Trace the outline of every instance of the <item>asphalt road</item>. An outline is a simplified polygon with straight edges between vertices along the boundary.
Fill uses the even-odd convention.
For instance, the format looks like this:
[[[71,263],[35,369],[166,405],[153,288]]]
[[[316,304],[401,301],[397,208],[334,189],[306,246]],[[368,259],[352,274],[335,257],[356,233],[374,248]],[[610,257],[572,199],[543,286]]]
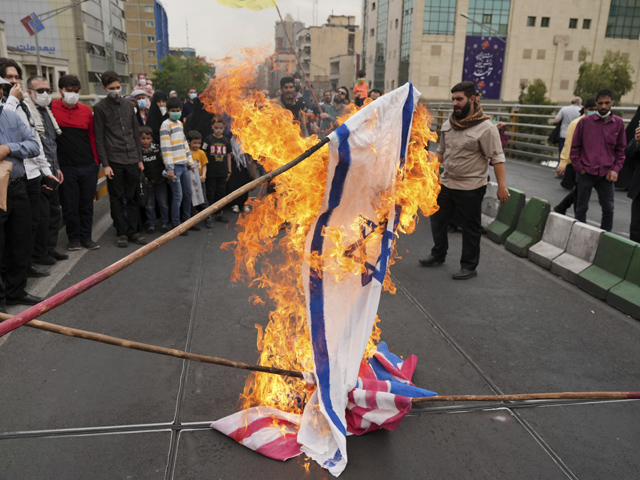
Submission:
[[[282,463],[262,457],[207,427],[210,422],[233,412],[247,376],[246,372],[118,348],[23,327],[0,340],[0,479],[234,479],[331,478],[313,462],[307,477],[298,458]],[[418,355],[415,384],[445,394],[476,394],[598,390],[640,390],[640,323],[483,237],[479,277],[463,282],[452,281],[451,274],[459,268],[460,234],[450,235],[450,255],[445,264],[429,270],[418,266],[417,259],[427,254],[432,245],[428,219],[422,218],[415,233],[398,240],[403,258],[391,269],[399,290],[396,295],[383,294],[379,310],[383,338],[397,355]],[[636,478],[640,467],[640,401],[596,402],[528,408],[494,408],[483,411],[456,404],[450,412],[443,404],[415,408],[395,432],[378,432],[348,439],[349,463],[341,479],[404,478],[453,479],[575,479]],[[255,290],[229,282],[233,254],[218,247],[235,236],[233,223],[179,238],[76,299],[42,316],[43,320],[148,343],[253,363],[257,359],[255,323],[266,324],[268,309],[247,302]],[[55,278],[31,285],[33,292],[61,291],[134,250],[115,248],[115,233],[106,214],[109,206],[103,200],[96,205],[100,250],[79,253],[53,267]],[[561,197],[563,193],[550,169],[511,162],[507,169],[509,186]],[[614,229],[626,230],[621,219]]]

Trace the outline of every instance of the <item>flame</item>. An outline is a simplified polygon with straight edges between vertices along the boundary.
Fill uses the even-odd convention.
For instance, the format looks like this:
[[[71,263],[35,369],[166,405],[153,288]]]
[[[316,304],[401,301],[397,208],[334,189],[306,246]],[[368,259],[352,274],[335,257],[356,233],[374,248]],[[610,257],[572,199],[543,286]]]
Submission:
[[[366,244],[378,240],[386,228],[388,213],[396,203],[402,206],[397,232],[410,233],[415,229],[418,210],[427,216],[437,209],[436,200],[439,189],[437,173],[438,161],[424,149],[428,142],[436,140],[436,134],[429,129],[430,121],[426,108],[420,106],[415,113],[406,164],[400,170],[392,191],[380,193],[377,209],[379,226],[363,241],[358,241],[363,224],[357,221],[352,225],[326,229],[324,233],[334,240],[335,246],[324,251],[322,257],[305,254],[306,236],[321,207],[327,175],[328,149],[323,148],[299,165],[272,180],[275,193],[253,197],[249,201],[252,213],[241,216],[237,223],[238,239],[222,246],[234,252],[235,266],[231,277],[233,281],[244,281],[263,290],[272,308],[266,329],[258,326],[257,344],[260,351],[259,364],[300,371],[313,371],[310,336],[308,330],[301,266],[305,260],[312,266],[323,265],[322,275],[333,275],[338,281],[366,270],[365,262],[375,259],[368,258]],[[242,142],[242,147],[268,171],[278,168],[301,154],[319,141],[316,136],[303,138],[289,111],[270,101],[255,87],[256,67],[265,57],[264,52],[244,49],[239,57],[217,62],[218,73],[200,98],[209,112],[218,115],[225,114],[233,118],[232,133]],[[261,405],[273,406],[285,411],[301,413],[313,388],[298,380],[269,374],[255,373],[249,375],[239,401],[240,409]],[[367,356],[372,355],[381,333],[377,316],[367,348]],[[341,124],[357,111],[357,107],[349,105],[337,122]],[[384,282],[384,289],[393,293],[395,288],[387,275]],[[255,304],[264,300],[254,295],[250,300]],[[389,265],[398,257],[395,247]]]

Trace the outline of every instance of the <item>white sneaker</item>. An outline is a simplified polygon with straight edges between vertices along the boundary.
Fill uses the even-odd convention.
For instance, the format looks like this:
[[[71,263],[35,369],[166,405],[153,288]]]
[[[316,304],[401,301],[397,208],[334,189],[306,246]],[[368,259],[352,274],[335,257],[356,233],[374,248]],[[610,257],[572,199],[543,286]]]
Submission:
[[[243,208],[243,212],[250,212],[251,210],[252,209],[248,206],[250,205],[244,205]]]
[[[240,211],[239,207],[237,206],[239,205],[233,205],[231,209],[233,213],[239,213]]]

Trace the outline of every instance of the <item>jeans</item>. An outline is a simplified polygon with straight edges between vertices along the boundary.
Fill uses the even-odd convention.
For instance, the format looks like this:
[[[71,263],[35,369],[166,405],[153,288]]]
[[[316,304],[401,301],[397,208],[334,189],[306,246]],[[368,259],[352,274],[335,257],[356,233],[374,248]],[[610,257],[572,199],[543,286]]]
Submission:
[[[117,236],[128,235],[134,235],[138,230],[139,219],[138,196],[138,188],[140,176],[140,171],[137,164],[128,164],[110,163],[113,173],[112,179],[108,179],[107,182],[110,199],[110,204],[111,216],[114,222]],[[123,203],[123,197],[126,201],[126,207]]]
[[[169,224],[169,216],[168,199],[167,186],[166,181],[155,185],[148,185],[147,192],[147,203],[146,212],[148,225],[149,224],[153,226],[156,220],[156,201],[160,211],[161,224]]]
[[[60,166],[64,176],[64,181],[59,188],[61,205],[66,226],[66,230],[69,241],[84,241],[91,240],[93,217],[93,204],[96,193],[97,179],[99,168],[93,160],[90,164],[75,166]]]
[[[614,196],[615,190],[614,183],[607,180],[605,176],[598,176],[585,173],[583,174],[577,174],[576,179],[577,186],[576,207],[576,219],[582,223],[586,223],[586,213],[587,213],[592,189],[595,188],[598,195],[599,202],[602,209],[601,229],[610,232],[613,226],[614,208]]]
[[[188,171],[188,167],[185,165],[174,165],[174,171],[175,177],[173,182],[170,182],[172,192],[171,219],[174,227],[180,225],[181,221],[181,211],[183,220],[187,220],[190,218],[192,198],[190,181]]]
[[[482,230],[481,221],[482,202],[487,186],[472,190],[462,190],[450,189],[443,185],[437,200],[440,209],[430,217],[434,244],[431,254],[438,259],[444,260],[448,250],[448,239],[447,228],[455,212],[458,225],[462,230],[462,252],[460,264],[462,269],[475,270],[479,262],[480,250],[480,243]]]

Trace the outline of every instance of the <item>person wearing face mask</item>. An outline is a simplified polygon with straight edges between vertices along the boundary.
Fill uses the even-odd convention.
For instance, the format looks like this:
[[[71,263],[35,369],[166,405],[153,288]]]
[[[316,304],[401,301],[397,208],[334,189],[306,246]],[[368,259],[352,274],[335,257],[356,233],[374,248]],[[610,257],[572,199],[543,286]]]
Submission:
[[[32,76],[27,81],[28,94],[25,98],[25,101],[35,113],[34,117],[36,128],[41,140],[45,155],[51,166],[52,174],[57,177],[59,184],[63,184],[64,176],[60,168],[58,160],[56,139],[62,132],[49,107],[51,100],[51,88],[48,80],[41,76]],[[59,191],[43,185],[40,190],[40,219],[37,227],[33,252],[32,256],[35,262],[44,265],[53,265],[58,261],[68,259],[68,255],[56,252],[61,215],[59,196]]]
[[[591,97],[586,99],[584,107],[580,112],[581,116],[571,122],[567,128],[564,146],[561,152],[560,163],[556,170],[556,176],[561,176],[563,179],[560,186],[571,191],[557,206],[552,209],[557,213],[565,214],[568,208],[575,204],[576,188],[575,183],[576,173],[570,160],[570,154],[573,136],[578,122],[587,115],[595,114],[597,112],[595,98]]]
[[[45,155],[40,138],[36,128],[36,124],[39,117],[35,111],[24,100],[24,95],[20,82],[22,78],[22,70],[16,62],[7,58],[0,58],[0,75],[6,80],[13,84],[8,97],[4,106],[6,110],[15,112],[21,120],[30,130],[40,147],[38,155],[25,159],[24,164],[26,172],[26,186],[30,203],[32,239],[31,247],[33,250],[33,243],[40,219],[41,205],[41,189],[45,182],[49,182],[53,185],[58,183],[58,179],[52,175],[51,166]],[[30,277],[44,277],[50,274],[47,270],[31,264],[28,272]],[[45,187],[51,189],[51,185]]]
[[[64,180],[59,189],[60,201],[69,243],[67,248],[71,251],[79,250],[83,247],[92,250],[99,248],[98,244],[92,240],[93,210],[93,202],[95,197],[99,168],[99,163],[96,148],[93,115],[89,107],[79,102],[81,83],[76,75],[62,75],[58,81],[59,93],[62,98],[52,101],[51,110],[62,132],[56,139],[58,159]]]
[[[169,118],[166,105],[167,105],[167,96],[163,91],[158,91],[154,93],[148,112],[146,126],[149,126],[152,130],[153,143],[160,146],[160,128],[163,122],[168,118]]]
[[[625,148],[627,144],[623,120],[619,117],[612,114],[611,109],[614,103],[613,94],[610,90],[605,89],[598,92],[596,96],[596,114],[585,117],[577,125],[573,136],[570,154],[571,163],[577,173],[576,220],[585,223],[592,189],[596,190],[602,210],[601,221],[601,229],[611,232],[613,225],[615,184],[625,159]]]
[[[143,164],[138,121],[132,104],[121,97],[122,86],[119,75],[112,71],[105,71],[101,78],[103,88],[108,96],[94,106],[94,122],[98,157],[102,165],[109,192],[111,216],[114,222],[117,239],[116,243],[118,247],[125,247],[131,242],[141,245],[148,243],[139,231],[140,225],[140,211],[138,205],[138,187]],[[126,215],[122,199],[126,199]]]
[[[136,105],[137,109],[137,114],[139,126],[146,125],[148,113],[147,105],[148,101],[147,96],[145,91],[137,89],[133,91],[131,95],[135,100]]]
[[[198,97],[197,93],[197,89],[194,87],[190,87],[188,91],[187,97],[187,101],[183,104],[182,109],[182,116],[180,120],[184,122],[187,117],[192,113],[194,106],[194,100]]]
[[[149,102],[153,96],[154,92],[151,80],[148,79],[145,74],[138,74],[138,80],[137,84],[133,90],[143,90],[148,98]]]

